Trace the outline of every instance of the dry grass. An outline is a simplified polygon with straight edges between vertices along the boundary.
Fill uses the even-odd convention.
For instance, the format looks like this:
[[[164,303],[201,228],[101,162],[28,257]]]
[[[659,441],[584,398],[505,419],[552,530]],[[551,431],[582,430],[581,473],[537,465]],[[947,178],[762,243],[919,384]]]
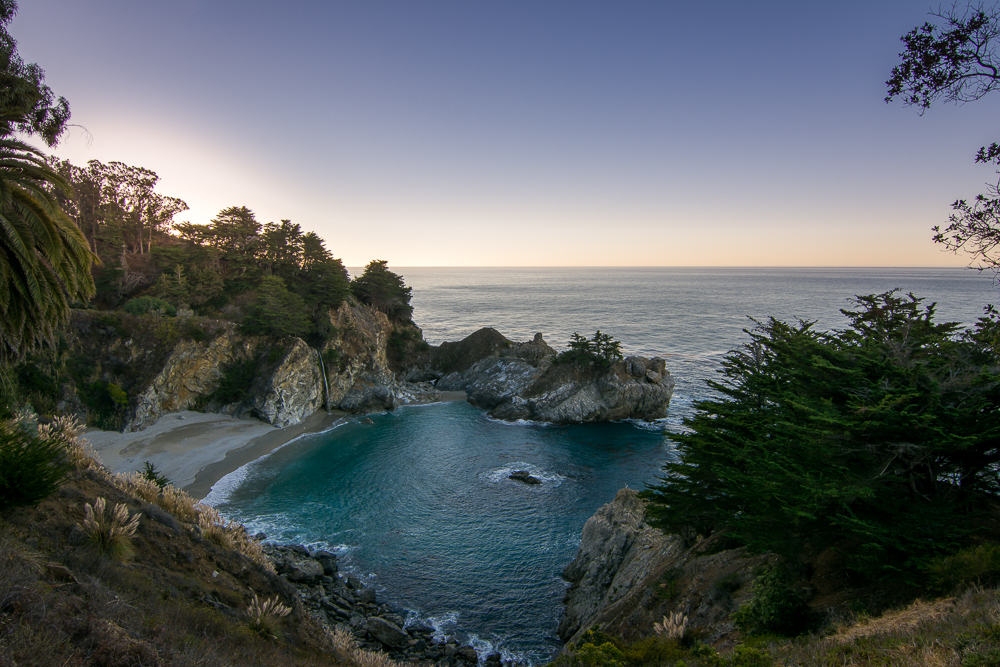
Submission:
[[[658,622],[654,622],[654,632],[660,636],[664,636],[669,639],[682,640],[686,633],[688,625],[688,616],[680,611],[664,616],[662,623]]]
[[[368,651],[359,648],[353,636],[350,632],[338,627],[328,634],[329,640],[338,656],[347,664],[357,667],[399,667],[399,663],[392,660],[385,654]]]
[[[105,517],[105,508],[106,502],[103,497],[98,497],[93,506],[89,502],[84,505],[85,515],[82,527],[90,541],[101,553],[117,561],[123,561],[129,558],[133,553],[131,539],[138,527],[139,515],[129,516],[127,507],[123,504],[117,504],[109,515]]]
[[[264,637],[276,638],[274,634],[274,622],[279,618],[287,616],[291,613],[291,608],[282,604],[277,597],[262,600],[254,593],[251,601],[245,610],[250,622],[250,628]]]

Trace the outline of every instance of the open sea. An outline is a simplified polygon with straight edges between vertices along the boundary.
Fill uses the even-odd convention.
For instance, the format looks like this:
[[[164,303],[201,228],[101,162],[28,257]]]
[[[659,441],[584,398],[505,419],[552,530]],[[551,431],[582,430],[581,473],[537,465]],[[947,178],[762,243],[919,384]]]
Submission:
[[[749,317],[816,320],[820,329],[837,329],[847,324],[839,309],[850,307],[850,296],[899,289],[938,303],[938,320],[974,324],[987,303],[998,303],[998,289],[987,276],[963,269],[563,268],[394,268],[412,288],[413,318],[431,344],[458,340],[486,325],[514,340],[527,340],[540,331],[555,349],[563,349],[574,331],[590,336],[598,329],[621,341],[626,354],[664,357],[677,384],[668,417],[653,424],[626,422],[570,426],[497,422],[463,402],[404,408],[372,417],[372,425],[352,420],[325,433],[301,438],[223,479],[207,498],[224,514],[275,540],[329,548],[342,554],[343,562],[409,618],[429,621],[439,632],[472,641],[482,656],[492,651],[538,665],[561,647],[555,635],[565,587],[559,573],[574,557],[583,523],[623,485],[639,488],[655,480],[662,464],[671,456],[670,433],[682,428],[696,401],[709,395],[704,379],[713,377],[727,351],[747,341],[742,329],[754,326]],[[544,481],[536,487],[506,479],[516,469],[526,469]]]

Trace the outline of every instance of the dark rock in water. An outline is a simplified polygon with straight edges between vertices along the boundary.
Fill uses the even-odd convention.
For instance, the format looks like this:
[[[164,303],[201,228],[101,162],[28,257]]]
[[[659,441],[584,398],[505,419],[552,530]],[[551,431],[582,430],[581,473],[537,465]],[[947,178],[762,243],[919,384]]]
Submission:
[[[518,470],[510,474],[508,478],[528,484],[533,485],[541,484],[541,480],[531,475],[528,471],[522,470]]]
[[[375,589],[369,587],[361,590],[358,594],[357,598],[359,602],[370,604],[374,604],[376,601],[376,593]]]
[[[374,423],[370,418],[366,417],[361,420],[360,419],[360,423],[366,425],[370,425]]]
[[[396,625],[384,619],[377,617],[372,617],[367,620],[366,629],[370,635],[379,641],[383,645],[391,647],[396,647],[404,645],[408,640],[407,634],[400,628]]]

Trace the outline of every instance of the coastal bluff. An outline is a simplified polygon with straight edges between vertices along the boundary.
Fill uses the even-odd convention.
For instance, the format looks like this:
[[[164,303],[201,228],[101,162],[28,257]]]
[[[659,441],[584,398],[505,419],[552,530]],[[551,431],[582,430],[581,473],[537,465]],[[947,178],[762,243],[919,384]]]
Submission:
[[[322,408],[360,414],[391,410],[401,405],[439,400],[442,392],[466,392],[469,402],[501,420],[576,423],[626,419],[652,420],[664,417],[675,385],[663,359],[632,356],[609,363],[563,360],[539,333],[528,342],[512,342],[494,329],[484,328],[461,340],[430,347],[412,322],[392,320],[375,308],[346,302],[323,317],[315,340],[246,335],[233,322],[197,317],[134,316],[121,312],[75,311],[58,352],[49,362],[52,368],[31,368],[40,379],[53,384],[52,414],[72,414],[103,429],[132,432],[144,430],[164,415],[188,410],[257,418],[280,429],[299,424]]]
[[[618,491],[614,499],[600,508],[584,525],[580,545],[574,559],[561,574],[569,585],[564,600],[564,612],[557,633],[564,641],[578,643],[585,631],[595,626],[605,632],[632,640],[654,635],[653,624],[667,615],[679,612],[687,617],[689,629],[698,632],[706,643],[727,642],[736,631],[730,615],[750,598],[755,568],[779,558],[773,555],[747,555],[743,549],[719,549],[718,539],[701,540],[689,546],[680,536],[666,534],[646,523],[646,506],[635,490],[625,488]]]

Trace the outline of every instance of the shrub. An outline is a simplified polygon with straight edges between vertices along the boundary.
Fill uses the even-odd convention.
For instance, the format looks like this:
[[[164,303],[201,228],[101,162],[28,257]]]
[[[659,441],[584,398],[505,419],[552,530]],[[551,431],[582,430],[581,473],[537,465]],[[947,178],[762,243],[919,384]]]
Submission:
[[[125,303],[122,309],[125,312],[134,315],[143,315],[152,312],[156,312],[171,317],[176,316],[176,309],[167,302],[158,298],[147,296],[144,296],[132,299]]]
[[[98,497],[92,507],[90,503],[85,504],[85,517],[82,528],[93,545],[104,555],[114,560],[123,561],[133,554],[131,539],[138,527],[139,515],[129,516],[126,504],[117,504],[109,516],[105,516],[105,508],[106,502],[103,497]]]
[[[929,583],[936,590],[947,591],[960,586],[967,586],[973,583],[982,586],[993,586],[1000,583],[1000,544],[989,542],[961,550],[951,555],[934,559],[926,569],[929,576]]]
[[[250,627],[259,634],[266,637],[274,638],[275,623],[278,618],[290,615],[291,609],[281,603],[277,597],[261,601],[254,592],[251,602],[245,611],[250,621]]]
[[[236,360],[223,367],[218,387],[208,398],[224,405],[241,400],[245,397],[253,381],[257,375],[257,364],[253,358],[242,360]]]
[[[654,622],[653,628],[657,635],[664,636],[669,639],[673,639],[680,641],[684,639],[687,630],[688,622],[688,616],[679,611],[664,616],[662,622]]]
[[[776,566],[772,566],[764,569],[757,577],[751,587],[752,599],[733,614],[733,621],[740,631],[747,635],[767,634],[794,635],[803,630],[806,607],[803,596],[790,587],[787,575],[783,569]]]
[[[0,508],[37,504],[56,490],[71,466],[64,444],[59,438],[55,438],[46,433],[33,434],[10,423],[0,423]]]
[[[157,485],[158,488],[162,491],[170,482],[170,480],[156,470],[155,465],[148,461],[145,461],[143,465],[144,467],[142,473],[141,473],[144,478]]]

